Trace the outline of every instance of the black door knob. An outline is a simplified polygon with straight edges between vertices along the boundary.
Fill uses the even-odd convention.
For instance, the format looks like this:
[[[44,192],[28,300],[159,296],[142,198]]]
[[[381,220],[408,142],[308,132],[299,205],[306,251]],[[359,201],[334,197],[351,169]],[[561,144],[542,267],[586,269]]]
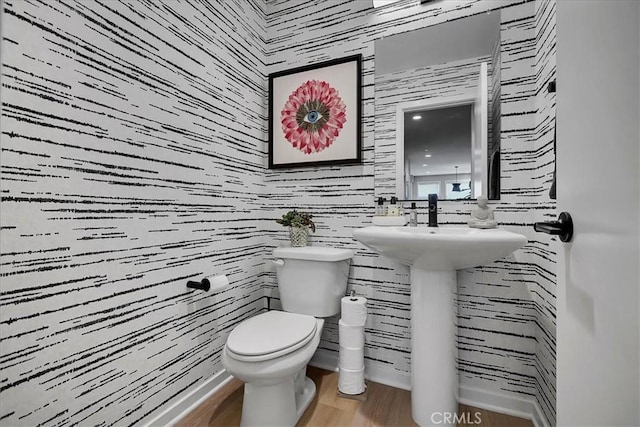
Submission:
[[[570,214],[566,212],[561,212],[557,221],[541,222],[534,223],[534,229],[535,231],[553,235],[559,235],[561,242],[568,242],[572,239],[573,231],[573,223]]]

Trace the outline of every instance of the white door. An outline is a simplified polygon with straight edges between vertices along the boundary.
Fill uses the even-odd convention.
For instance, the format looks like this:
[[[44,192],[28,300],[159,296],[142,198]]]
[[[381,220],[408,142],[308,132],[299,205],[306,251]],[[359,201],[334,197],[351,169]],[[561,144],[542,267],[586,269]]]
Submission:
[[[488,196],[488,127],[488,66],[486,62],[480,63],[480,69],[473,111],[474,111],[472,137],[472,160],[471,165],[472,197],[476,198],[481,195]]]
[[[572,243],[559,244],[557,328],[557,421],[561,426],[640,426],[640,290],[639,222],[640,186],[639,170],[640,98],[640,3],[636,0],[598,1],[560,1],[556,2],[557,12],[557,211],[568,211],[573,218],[575,232]]]

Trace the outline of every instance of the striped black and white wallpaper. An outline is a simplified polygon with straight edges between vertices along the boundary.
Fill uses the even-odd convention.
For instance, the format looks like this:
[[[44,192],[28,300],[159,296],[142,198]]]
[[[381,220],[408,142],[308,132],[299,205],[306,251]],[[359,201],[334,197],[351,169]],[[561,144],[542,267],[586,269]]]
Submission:
[[[539,246],[536,256],[535,281],[530,285],[536,310],[536,352],[535,361],[536,383],[536,400],[550,425],[555,425],[556,419],[556,269],[556,253],[562,249],[559,242],[554,238],[551,243],[538,233],[535,237]],[[556,94],[548,91],[548,84],[556,79],[556,5],[555,0],[536,1],[536,57],[536,124],[535,133],[537,162],[537,180],[542,184],[542,192],[535,195],[555,207],[555,201],[548,200],[548,191],[555,167]],[[545,214],[543,220],[549,221],[558,218],[555,210]]]
[[[2,2],[2,86],[1,159],[2,173],[0,335],[0,424],[4,426],[135,425],[160,410],[179,395],[221,371],[220,352],[229,330],[239,321],[263,309],[261,282],[264,241],[260,228],[261,193],[264,184],[266,69],[265,63],[266,5],[261,1],[38,1],[6,0]],[[226,274],[232,285],[217,296],[185,288],[186,281],[211,274]]]
[[[366,249],[350,237],[353,229],[371,224],[374,196],[394,193],[389,180],[395,157],[392,150],[378,150],[384,144],[385,134],[379,135],[375,104],[376,97],[374,44],[376,39],[503,7],[500,38],[501,57],[499,74],[500,78],[502,189],[500,200],[491,203],[502,226],[528,236],[528,244],[514,255],[485,267],[461,271],[458,275],[458,336],[460,384],[464,387],[499,393],[536,402],[547,425],[555,425],[555,240],[532,232],[531,223],[555,218],[555,203],[547,197],[554,161],[548,131],[554,124],[555,99],[544,91],[546,83],[555,73],[554,2],[488,2],[484,1],[440,2],[420,6],[416,0],[405,0],[373,11],[369,2],[329,1],[298,3],[274,0],[269,2],[267,56],[268,72],[274,72],[302,65],[359,53],[363,54],[363,164],[354,166],[276,171],[267,171],[265,211],[271,215],[291,206],[310,210],[318,220],[320,230],[312,237],[314,244],[354,248],[358,251],[351,270],[350,287],[369,299],[365,354],[367,365],[406,379],[410,371],[410,337],[409,318],[410,294],[408,269]],[[446,223],[464,223],[472,207],[469,202],[440,202],[440,220]],[[328,321],[321,346],[322,351],[335,352],[338,348],[335,322]],[[284,235],[275,228],[273,233],[281,233],[269,245],[275,246],[284,242]],[[267,286],[276,287],[273,273],[267,275]],[[426,218],[425,206],[419,208],[419,217]]]
[[[535,400],[549,425],[555,424],[555,240],[531,231],[532,222],[555,218],[555,203],[547,197],[553,166],[554,95],[543,90],[555,73],[555,0],[493,2],[474,0],[420,6],[412,0],[373,10],[369,1],[328,0],[311,2],[245,0],[91,1],[2,0],[2,67],[0,285],[0,425],[135,425],[222,370],[219,355],[228,331],[238,322],[264,309],[263,288],[277,296],[269,250],[287,242],[286,230],[272,221],[293,207],[312,211],[318,227],[311,244],[357,249],[348,286],[369,298],[366,356],[368,364],[405,380],[410,372],[409,284],[408,269],[365,249],[351,238],[352,229],[371,224],[378,163],[388,161],[376,148],[375,118],[374,43],[379,38],[503,7],[501,35],[501,109],[502,199],[491,203],[502,226],[528,236],[528,245],[512,256],[485,267],[459,272],[458,326],[460,384]],[[363,163],[358,165],[282,170],[266,170],[267,73],[359,53],[363,55]],[[185,281],[216,273],[227,274],[232,285],[217,296],[185,289]],[[464,202],[441,202],[440,219],[447,224],[463,222],[472,206]],[[336,319],[328,320],[320,348],[328,353],[338,351]]]

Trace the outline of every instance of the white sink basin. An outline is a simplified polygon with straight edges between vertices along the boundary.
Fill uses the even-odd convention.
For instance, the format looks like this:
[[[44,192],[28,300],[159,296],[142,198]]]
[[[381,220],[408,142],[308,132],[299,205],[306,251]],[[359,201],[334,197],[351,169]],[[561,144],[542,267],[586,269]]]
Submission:
[[[432,227],[379,227],[373,226],[357,229],[353,231],[354,238],[366,246],[383,255],[415,268],[430,271],[455,270],[479,266],[498,260],[512,253],[516,250],[524,246],[527,241],[525,236],[497,228],[493,229],[477,229],[460,226]]]
[[[455,341],[456,327],[454,312],[454,297],[457,287],[457,274],[455,270],[478,266],[492,262],[504,257],[524,246],[527,241],[525,236],[500,229],[476,229],[460,226],[432,227],[379,227],[374,226],[353,230],[354,238],[376,252],[410,266],[411,274],[411,333],[412,418],[420,426],[434,425],[445,413],[450,416],[458,410],[457,398],[459,394],[456,369],[457,349]]]

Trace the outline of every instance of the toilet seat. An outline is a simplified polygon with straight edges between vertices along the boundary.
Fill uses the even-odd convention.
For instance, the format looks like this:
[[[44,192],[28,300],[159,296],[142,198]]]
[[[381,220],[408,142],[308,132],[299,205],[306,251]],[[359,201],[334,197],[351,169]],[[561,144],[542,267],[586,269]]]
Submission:
[[[306,345],[315,335],[317,328],[317,319],[312,316],[279,311],[269,311],[241,322],[230,334],[227,340],[227,349],[231,358],[241,361],[255,362],[273,359],[290,353]]]

